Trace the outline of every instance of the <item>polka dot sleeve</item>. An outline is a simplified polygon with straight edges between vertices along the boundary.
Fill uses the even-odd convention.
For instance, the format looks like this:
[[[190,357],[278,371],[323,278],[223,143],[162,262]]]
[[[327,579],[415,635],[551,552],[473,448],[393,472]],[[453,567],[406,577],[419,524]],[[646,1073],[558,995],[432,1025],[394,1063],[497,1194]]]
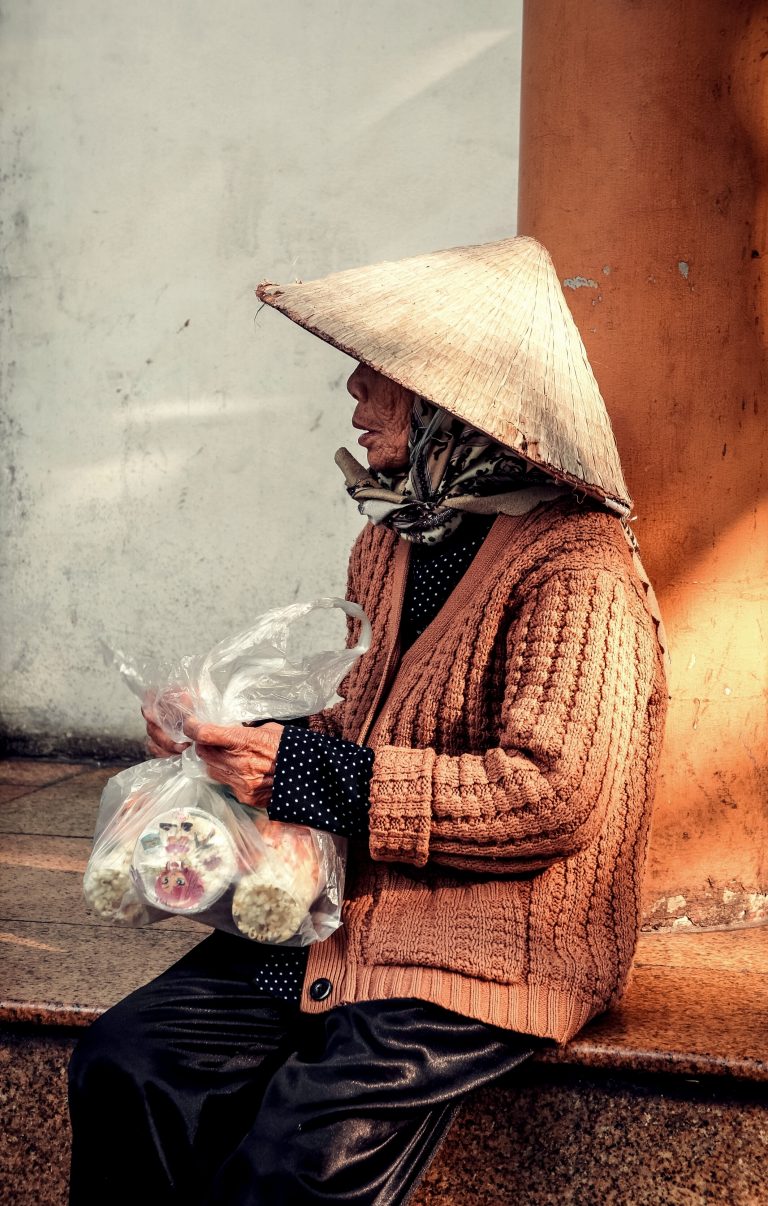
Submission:
[[[307,825],[349,838],[366,836],[368,832],[369,788],[375,754],[367,747],[288,724],[280,741],[268,814],[272,820]]]

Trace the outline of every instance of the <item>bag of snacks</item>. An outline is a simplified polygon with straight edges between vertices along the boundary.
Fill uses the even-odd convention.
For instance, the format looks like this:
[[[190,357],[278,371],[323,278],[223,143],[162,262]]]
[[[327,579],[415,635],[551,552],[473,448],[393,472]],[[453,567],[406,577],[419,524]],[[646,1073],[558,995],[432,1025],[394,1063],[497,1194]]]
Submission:
[[[152,759],[122,771],[109,780],[101,797],[92,852],[84,876],[85,903],[100,919],[139,926],[173,915],[191,916],[203,923],[265,943],[300,947],[327,937],[340,925],[346,840],[308,827],[270,821],[264,810],[242,806],[225,788],[209,779],[192,745],[178,757]],[[151,702],[155,719],[174,741],[184,741],[183,724],[187,714],[221,726],[267,720],[286,721],[317,712],[330,704],[343,677],[370,645],[371,628],[361,608],[342,599],[322,599],[267,612],[249,629],[218,644],[205,656],[186,657],[174,665],[132,660],[117,652],[113,658],[134,693]],[[355,647],[298,657],[288,649],[291,626],[315,610],[338,607],[361,624]]]

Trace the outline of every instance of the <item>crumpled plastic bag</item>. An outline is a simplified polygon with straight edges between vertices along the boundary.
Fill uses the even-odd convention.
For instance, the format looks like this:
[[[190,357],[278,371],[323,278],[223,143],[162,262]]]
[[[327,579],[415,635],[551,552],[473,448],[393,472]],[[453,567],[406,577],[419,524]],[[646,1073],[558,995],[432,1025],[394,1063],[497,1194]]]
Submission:
[[[191,916],[203,923],[265,943],[299,947],[328,937],[340,924],[347,840],[309,827],[270,821],[263,810],[242,806],[225,788],[209,779],[192,745],[178,757],[152,759],[122,771],[109,780],[101,797],[92,852],[84,876],[85,903],[102,920],[140,926],[174,915]],[[132,660],[118,650],[112,658],[134,693],[151,702],[156,720],[174,741],[184,741],[183,724],[187,714],[220,725],[267,720],[287,721],[322,710],[330,704],[342,679],[370,645],[371,628],[361,608],[343,599],[321,599],[267,612],[248,629],[216,645],[207,655],[188,656],[175,664]],[[301,659],[288,651],[291,627],[314,610],[337,607],[362,623],[355,648],[317,652]]]

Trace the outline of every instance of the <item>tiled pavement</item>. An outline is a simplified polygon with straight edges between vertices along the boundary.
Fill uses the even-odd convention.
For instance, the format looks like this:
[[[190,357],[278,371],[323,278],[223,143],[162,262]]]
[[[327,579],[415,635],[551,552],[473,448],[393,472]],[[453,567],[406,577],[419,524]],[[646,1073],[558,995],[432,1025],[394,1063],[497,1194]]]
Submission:
[[[84,1024],[138,985],[163,970],[207,933],[203,926],[185,919],[172,919],[150,928],[128,931],[102,922],[86,913],[81,887],[101,790],[116,767],[14,760],[0,763],[0,1011],[0,1021],[35,1021],[47,1024]]]

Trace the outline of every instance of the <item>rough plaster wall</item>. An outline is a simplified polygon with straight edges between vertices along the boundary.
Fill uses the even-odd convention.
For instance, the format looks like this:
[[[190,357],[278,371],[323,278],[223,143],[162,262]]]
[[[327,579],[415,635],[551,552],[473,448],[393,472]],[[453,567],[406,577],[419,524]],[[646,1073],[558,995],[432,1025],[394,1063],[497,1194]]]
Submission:
[[[352,362],[253,301],[258,279],[309,278],[359,263],[515,233],[521,0],[357,3],[302,0],[229,0],[225,5],[149,0],[15,0],[2,17],[2,252],[3,470],[0,705],[4,730],[17,748],[66,751],[113,750],[141,733],[134,700],[100,663],[99,638],[171,653],[205,646],[268,606],[343,589],[347,548],[361,521],[342,491],[332,453],[351,436],[344,382]]]

